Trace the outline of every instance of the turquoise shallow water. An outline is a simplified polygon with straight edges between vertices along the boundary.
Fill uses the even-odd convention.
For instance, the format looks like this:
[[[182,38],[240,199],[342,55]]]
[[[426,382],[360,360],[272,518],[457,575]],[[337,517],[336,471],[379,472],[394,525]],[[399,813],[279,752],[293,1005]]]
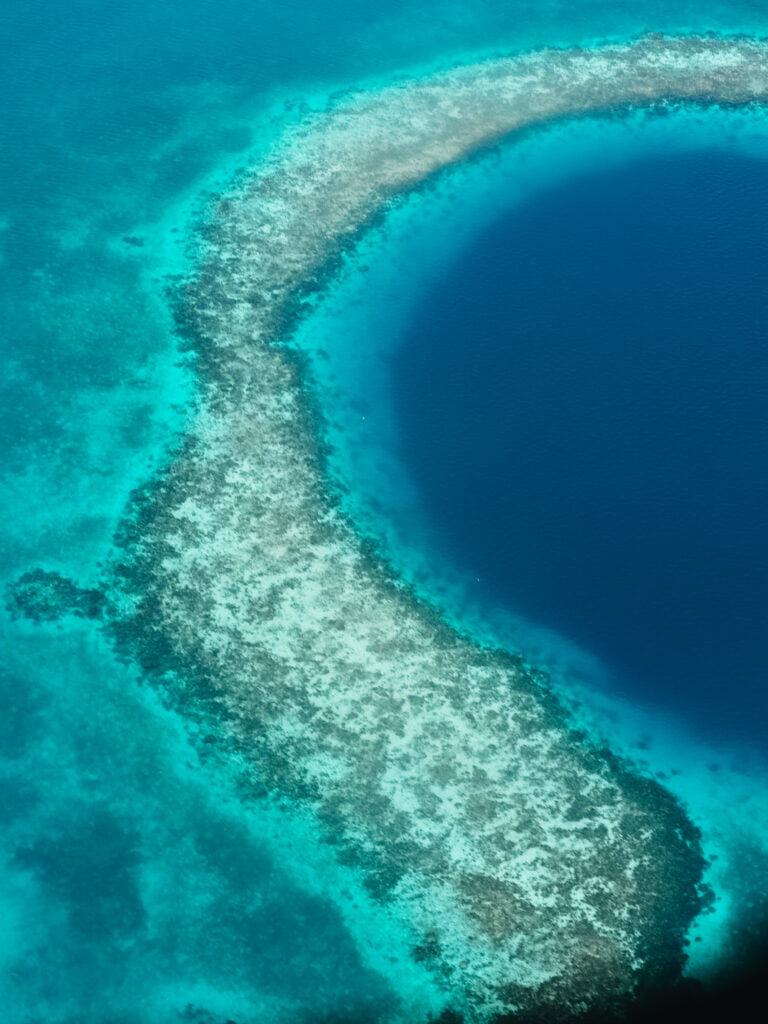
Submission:
[[[628,37],[647,29],[765,31],[760,4],[677,5],[555,4],[423,4],[418,7],[293,4],[268,12],[233,4],[71,5],[63,21],[56,6],[11,3],[3,11],[2,201],[0,205],[4,367],[2,386],[3,520],[0,566],[5,581],[36,565],[91,585],[97,580],[128,495],[169,455],[194,395],[193,373],[178,352],[162,294],[163,278],[182,269],[190,211],[202,191],[219,186],[264,150],[280,127],[339,87],[376,82],[403,69],[439,66],[468,54]],[[37,627],[18,620],[4,620],[2,751],[2,993],[8,1021],[98,1021],[386,1019],[392,1003],[386,965],[371,969],[334,899],[339,879],[306,837],[305,824],[290,810],[243,809],[214,763],[201,763],[176,720],[114,655],[93,624],[70,619]],[[541,651],[572,668],[571,653],[522,624],[475,613],[460,580],[440,578],[412,507],[414,531],[402,530],[403,507],[375,506],[375,465],[387,469],[387,429],[355,433],[340,419],[350,445],[338,447],[362,529],[388,533],[396,564],[461,621],[514,638],[535,637]],[[392,286],[411,250],[426,252],[425,275],[448,236],[453,249],[505,197],[570,161],[606,160],[601,138],[563,128],[530,148],[526,184],[503,185],[504,155],[455,216],[417,200],[397,213],[393,244],[372,269]],[[674,761],[675,740],[653,720],[644,742],[653,766],[682,771],[680,790],[690,800],[705,790],[727,801],[736,793],[744,815],[722,820],[703,802],[722,844],[733,834],[754,861],[757,785],[749,771],[717,753],[718,772],[703,773],[693,754]],[[370,365],[344,364],[340,418],[371,385]],[[700,129],[743,139],[761,127],[706,115]],[[638,716],[630,713],[620,720],[631,744],[638,739]],[[409,312],[407,300],[389,305],[392,328]],[[749,892],[752,879],[731,860],[729,870]],[[343,327],[352,339],[358,323],[347,307]],[[355,307],[362,323],[378,304]],[[363,441],[368,459],[356,462]]]

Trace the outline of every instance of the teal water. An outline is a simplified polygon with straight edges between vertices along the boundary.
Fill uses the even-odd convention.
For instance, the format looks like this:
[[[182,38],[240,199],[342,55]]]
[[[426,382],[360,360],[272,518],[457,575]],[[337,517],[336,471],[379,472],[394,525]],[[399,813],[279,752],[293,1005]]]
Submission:
[[[69,4],[64,18],[58,5],[12,2],[0,14],[2,69],[0,244],[4,368],[2,384],[3,525],[0,570],[6,582],[35,565],[95,585],[129,493],[169,457],[194,397],[194,370],[178,352],[163,294],[164,277],[184,270],[188,223],[197,200],[265,150],[280,127],[336,90],[362,81],[375,84],[400,70],[438,66],[467,54],[627,37],[647,29],[765,32],[761,4],[554,4],[391,4],[372,10],[363,4],[290,4],[264,11],[239,4]],[[303,825],[286,810],[243,808],[214,763],[201,763],[178,723],[113,653],[93,623],[75,619],[37,626],[7,617],[3,621],[2,744],[2,996],[8,1021],[386,1020],[392,1007],[385,969],[367,964],[335,897],[338,880],[319,854],[308,856]],[[446,231],[458,240],[490,213],[499,179],[490,178]],[[470,616],[465,594],[430,570],[421,547],[425,589],[450,602],[457,617]],[[405,240],[434,254],[440,231],[419,231],[420,208],[401,211]],[[541,157],[543,167],[560,146],[583,162],[605,155],[574,144],[566,129]],[[360,527],[398,532],[401,516],[386,506]],[[420,535],[404,537],[403,572],[410,572]],[[350,367],[344,388],[351,396],[371,379]],[[686,766],[691,792],[711,786],[711,779]],[[753,807],[754,791],[741,773],[741,806]],[[724,130],[740,138],[758,129],[733,122]],[[392,310],[392,325],[409,312],[406,302]],[[360,465],[360,480],[373,478],[370,465]]]

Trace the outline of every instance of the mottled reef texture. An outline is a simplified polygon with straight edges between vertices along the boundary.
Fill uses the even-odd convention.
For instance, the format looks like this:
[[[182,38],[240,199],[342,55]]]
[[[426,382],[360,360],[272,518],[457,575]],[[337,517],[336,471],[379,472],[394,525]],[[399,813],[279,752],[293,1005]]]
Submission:
[[[768,95],[767,48],[749,40],[651,38],[629,46],[542,53],[473,65],[349,98],[300,125],[212,211],[196,279],[179,286],[176,299],[181,333],[198,359],[201,401],[173,464],[137,498],[125,522],[111,585],[116,637],[191,721],[205,722],[221,752],[232,751],[253,787],[310,809],[339,860],[354,867],[375,899],[413,937],[412,956],[434,993],[417,1005],[405,991],[402,1020],[415,1021],[447,1008],[476,1023],[507,1012],[546,1010],[549,1020],[566,1019],[591,1008],[616,1008],[644,987],[672,982],[682,968],[684,932],[706,898],[699,886],[703,866],[696,830],[670,795],[573,731],[545,684],[508,653],[486,649],[453,632],[392,578],[360,542],[331,500],[323,474],[322,427],[304,391],[303,369],[279,342],[301,314],[301,300],[316,287],[340,252],[397,196],[449,164],[528,126],[595,111],[678,102],[762,103]]]

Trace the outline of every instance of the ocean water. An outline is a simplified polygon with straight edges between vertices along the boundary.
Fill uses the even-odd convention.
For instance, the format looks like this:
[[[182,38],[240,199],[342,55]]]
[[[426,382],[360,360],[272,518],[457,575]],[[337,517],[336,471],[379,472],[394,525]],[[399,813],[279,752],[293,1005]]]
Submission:
[[[38,567],[96,587],[130,494],[170,458],[196,400],[194,360],[179,347],[165,295],[166,283],[195,261],[194,213],[242,167],[257,161],[284,127],[341,90],[486,54],[631,37],[645,30],[765,33],[761,3],[558,3],[286,4],[272,8],[237,3],[29,4],[11,0],[1,12],[0,241],[2,312],[2,583]],[[110,645],[96,622],[72,616],[37,624],[4,612],[0,726],[1,847],[0,989],[8,1021],[94,1022],[388,1020],[399,965],[372,963],[359,937],[365,929],[386,928],[374,906],[340,910],[341,877],[298,810],[242,802],[229,775]],[[640,732],[652,769],[679,773],[678,791],[696,811],[725,867],[710,876],[722,892],[707,949],[714,964],[730,904],[762,898],[761,773],[741,742],[764,749],[758,709],[760,573],[737,585],[760,561],[721,550],[718,574],[733,573],[725,609],[747,638],[723,657],[746,659],[724,705],[718,674],[707,675],[707,698],[669,700],[669,689],[692,670],[679,640],[686,622],[664,615],[666,676],[656,674],[657,654],[624,667],[622,638],[634,639],[630,612],[615,621],[613,648],[567,618],[562,577],[539,598],[505,588],[514,577],[505,572],[482,595],[466,589],[464,575],[477,575],[468,536],[430,506],[439,461],[427,458],[432,483],[407,433],[406,397],[425,359],[450,375],[435,338],[411,333],[452,272],[472,277],[461,261],[483,223],[509,237],[517,217],[540,218],[541,237],[556,229],[541,187],[567,167],[619,165],[649,153],[668,129],[629,120],[620,125],[562,128],[467,170],[466,204],[450,219],[438,189],[403,205],[371,243],[371,269],[383,286],[373,298],[362,289],[353,259],[347,280],[319,311],[309,349],[329,323],[338,328],[337,364],[390,287],[389,335],[361,361],[348,360],[335,384],[344,394],[324,409],[335,453],[331,468],[348,489],[351,519],[383,543],[393,564],[458,621],[577,668],[587,692],[592,655],[618,663],[622,680],[615,691],[598,666],[600,696],[584,715],[614,715],[630,746]],[[766,216],[760,175],[761,118],[708,110],[694,115],[700,136],[752,151],[749,159],[699,152],[676,161],[633,164],[600,193],[622,207],[627,190],[651,179],[676,193],[685,232],[711,191],[722,222],[737,217],[757,251],[748,280],[735,235],[710,225],[731,291],[742,286],[742,359],[760,357],[759,216]],[[750,401],[731,488],[759,487],[758,364],[728,387]],[[577,178],[558,193],[565,218],[580,187],[584,203],[595,182]],[[712,333],[708,382],[722,383],[722,335]],[[425,270],[406,282],[400,271],[420,246]],[[378,472],[397,482],[388,503],[378,499]],[[696,165],[700,189],[683,205],[684,181]],[[678,717],[693,725],[695,739],[677,742]],[[760,541],[758,516],[736,530]],[[710,746],[708,721],[730,717]],[[695,293],[712,290],[712,268]]]

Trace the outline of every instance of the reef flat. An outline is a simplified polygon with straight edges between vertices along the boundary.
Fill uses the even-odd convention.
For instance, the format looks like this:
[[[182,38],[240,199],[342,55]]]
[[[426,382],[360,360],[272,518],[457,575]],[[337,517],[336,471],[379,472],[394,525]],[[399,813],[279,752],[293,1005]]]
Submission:
[[[221,752],[230,752],[253,789],[310,809],[323,835],[377,901],[413,938],[410,957],[433,983],[434,994],[415,1006],[403,990],[402,1020],[414,1021],[448,1008],[477,1023],[509,1012],[546,1010],[551,1020],[619,1006],[645,988],[674,982],[684,962],[684,932],[706,901],[697,831],[672,796],[575,732],[543,682],[510,653],[485,648],[454,632],[396,581],[362,544],[333,501],[323,473],[322,427],[305,389],[302,368],[281,344],[339,255],[394,198],[456,161],[532,125],[606,109],[683,102],[744,104],[768,99],[768,47],[745,39],[653,37],[626,46],[544,52],[476,64],[346,98],[298,126],[212,210],[196,278],[180,287],[176,300],[181,330],[197,357],[200,398],[183,447],[167,470],[150,484],[126,517],[110,596],[115,634],[191,722],[205,722]]]

